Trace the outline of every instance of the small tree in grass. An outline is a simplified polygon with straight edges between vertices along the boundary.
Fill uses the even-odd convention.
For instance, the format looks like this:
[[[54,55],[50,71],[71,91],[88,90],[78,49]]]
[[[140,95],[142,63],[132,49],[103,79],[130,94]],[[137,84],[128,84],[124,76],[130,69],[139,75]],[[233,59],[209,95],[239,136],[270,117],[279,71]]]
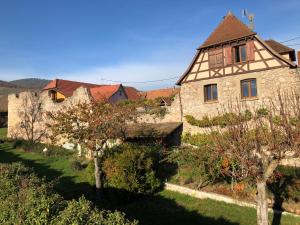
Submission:
[[[101,102],[81,103],[64,109],[54,114],[50,114],[52,120],[49,124],[52,131],[52,139],[55,141],[65,139],[73,142],[82,145],[93,153],[95,169],[95,176],[97,195],[99,197],[100,190],[103,186],[103,176],[102,165],[104,156],[107,149],[107,145],[110,140],[121,139],[125,139],[126,128],[128,123],[134,123],[139,115],[146,110],[139,110],[141,106],[145,106],[144,103],[136,102],[121,102],[123,101],[113,104],[105,102]],[[151,106],[148,103],[147,106]]]
[[[241,180],[247,178],[251,178],[256,182],[257,190],[257,220],[259,225],[268,225],[268,207],[267,200],[266,183],[277,167],[282,159],[294,158],[299,157],[300,149],[300,96],[296,94],[284,95],[279,93],[277,97],[277,104],[270,100],[270,104],[265,109],[263,114],[260,110],[253,110],[252,120],[244,120],[242,117],[241,109],[238,105],[234,111],[232,107],[224,113],[233,112],[238,115],[228,119],[227,123],[224,129],[218,126],[212,127],[213,147],[213,152],[223,158],[223,171],[229,175]],[[235,167],[235,171],[231,171],[230,162],[236,162],[239,164]]]
[[[43,102],[42,97],[39,93],[29,92],[25,94],[23,98],[20,106],[18,115],[20,120],[20,128],[19,132],[21,132],[23,137],[27,140],[33,143],[40,142],[46,135],[46,127],[40,124],[45,120],[46,116],[43,110]],[[18,131],[16,130],[12,130],[13,136],[19,137]]]

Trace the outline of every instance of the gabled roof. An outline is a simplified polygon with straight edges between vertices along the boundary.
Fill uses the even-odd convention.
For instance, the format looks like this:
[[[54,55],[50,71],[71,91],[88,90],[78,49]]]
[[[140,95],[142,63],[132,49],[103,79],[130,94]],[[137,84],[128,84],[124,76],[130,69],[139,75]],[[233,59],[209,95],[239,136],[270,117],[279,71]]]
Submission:
[[[288,53],[292,51],[296,51],[294,49],[290,48],[289,47],[278,42],[272,39],[268,39],[270,40],[265,40],[266,43],[273,49],[280,54]]]
[[[276,51],[262,39],[257,35],[255,35],[255,38],[267,49],[275,56],[288,64],[290,67],[294,68],[298,67],[296,66],[298,65],[288,59],[284,57]]]
[[[140,92],[135,88],[133,87],[124,87],[125,91],[126,94],[129,100],[137,100],[141,98]]]
[[[117,85],[107,85],[103,86],[95,87],[90,88],[90,93],[94,100],[96,101],[100,101],[107,100],[115,94],[122,86],[123,85],[119,84]]]
[[[199,49],[204,48],[222,43],[233,40],[257,34],[249,28],[232,14],[230,11],[224,18],[223,20],[211,34],[206,40],[199,48]]]
[[[88,83],[79,82],[66,80],[58,79],[56,79],[52,81],[43,88],[43,90],[51,90],[51,89],[55,90],[68,97],[72,96],[74,91],[78,88],[81,87],[90,88],[102,86],[100,85]]]
[[[295,50],[274,40],[272,39],[268,39],[270,40],[265,40],[265,41],[267,44],[268,45],[274,50],[278,53],[282,55],[285,54],[289,54],[290,58],[292,61],[296,61],[296,55]]]

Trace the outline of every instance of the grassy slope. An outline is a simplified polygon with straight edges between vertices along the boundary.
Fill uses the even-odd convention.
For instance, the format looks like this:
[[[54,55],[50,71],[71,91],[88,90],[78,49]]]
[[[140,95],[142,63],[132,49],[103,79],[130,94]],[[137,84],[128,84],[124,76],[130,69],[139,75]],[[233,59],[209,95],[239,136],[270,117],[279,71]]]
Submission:
[[[167,191],[163,191],[154,196],[145,197],[117,208],[123,211],[131,217],[139,220],[143,224],[150,225],[161,224],[166,225],[170,224],[174,225],[179,224],[194,224],[209,225],[213,224],[232,225],[251,225],[256,223],[255,209],[237,206],[218,202],[210,200],[201,200],[173,192]],[[13,149],[10,144],[0,144],[0,163],[6,162],[21,161],[34,168],[35,172],[42,176],[46,176],[49,181],[61,177],[55,187],[64,197],[69,198],[77,197],[84,193],[93,193],[93,189],[87,178],[85,171],[79,172],[74,172],[70,167],[70,161],[67,156],[57,156],[47,157],[37,153]],[[286,216],[282,216],[281,224],[286,225],[293,225],[300,224],[300,219]],[[273,223],[274,225],[281,223]]]

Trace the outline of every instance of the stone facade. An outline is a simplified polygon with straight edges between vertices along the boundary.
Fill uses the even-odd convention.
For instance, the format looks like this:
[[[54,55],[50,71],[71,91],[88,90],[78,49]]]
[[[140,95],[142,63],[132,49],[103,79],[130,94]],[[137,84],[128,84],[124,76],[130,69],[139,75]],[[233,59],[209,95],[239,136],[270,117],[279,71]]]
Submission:
[[[250,109],[257,108],[267,103],[271,99],[275,101],[278,91],[285,92],[296,91],[300,91],[300,73],[299,69],[291,69],[288,67],[282,67],[284,68],[273,69],[257,72],[251,72],[243,74],[228,76],[183,83],[181,87],[180,93],[176,95],[174,100],[171,105],[172,106],[167,107],[167,115],[163,118],[153,118],[149,116],[143,118],[144,121],[149,122],[183,122],[183,133],[189,132],[193,134],[194,133],[203,132],[207,129],[190,125],[185,119],[185,115],[191,115],[199,120],[204,116],[208,116],[210,117],[218,115],[229,103],[240,103]],[[241,80],[248,79],[250,78],[256,78],[257,84],[257,97],[249,99],[241,99]],[[211,102],[204,102],[204,86],[208,84],[217,84],[218,90],[218,100]]]
[[[24,138],[24,131],[20,128],[21,124],[20,111],[22,109],[25,99],[32,96],[33,92],[23,92],[18,94],[12,94],[8,96],[8,127],[7,136],[13,138]],[[40,102],[42,103],[41,108],[42,106],[42,112],[55,112],[64,108],[75,104],[81,102],[90,102],[90,96],[86,88],[80,87],[75,91],[71,97],[67,98],[62,102],[56,102],[52,100],[49,96],[47,91],[41,93],[35,98],[40,98]],[[37,129],[45,126],[47,121],[41,121],[36,124]]]
[[[230,103],[239,103],[244,104],[251,109],[259,107],[267,103],[270,99],[275,100],[278,93],[278,91],[285,92],[296,91],[300,89],[300,72],[295,69],[291,69],[287,67],[282,68],[267,70],[259,72],[254,72],[237,75],[223,77],[186,83],[182,84],[181,91],[181,96],[183,119],[185,115],[191,115],[200,120],[204,116],[215,116],[225,107]],[[241,80],[248,79],[250,78],[256,78],[257,86],[257,97],[249,99],[241,99]],[[204,102],[204,85],[208,84],[217,84],[218,90],[218,100],[211,102]],[[191,126],[184,120],[184,132],[188,132],[195,133],[199,131],[199,129]]]

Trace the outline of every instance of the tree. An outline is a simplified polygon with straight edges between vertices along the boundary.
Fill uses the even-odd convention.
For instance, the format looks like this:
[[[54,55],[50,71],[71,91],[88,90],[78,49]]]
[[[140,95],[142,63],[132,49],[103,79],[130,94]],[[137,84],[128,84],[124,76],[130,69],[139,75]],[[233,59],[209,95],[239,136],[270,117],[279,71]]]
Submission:
[[[223,113],[230,113],[225,128],[221,129],[219,125],[211,128],[213,140],[212,151],[223,158],[222,168],[223,172],[239,180],[250,178],[256,182],[257,192],[257,220],[259,225],[268,225],[268,207],[267,200],[266,183],[277,167],[282,159],[293,158],[299,157],[300,153],[300,97],[297,93],[289,94],[278,93],[277,99],[269,101],[263,108],[257,109],[252,109],[252,120],[246,119],[242,116],[243,107],[239,104],[227,108]],[[233,171],[231,165],[232,162],[236,163]]]
[[[92,152],[93,154],[95,169],[96,193],[98,198],[103,185],[103,177],[102,164],[110,140],[121,139],[125,138],[127,124],[134,122],[140,114],[142,110],[138,110],[139,102],[120,102],[112,104],[103,101],[99,102],[92,102],[88,103],[79,103],[73,106],[67,107],[53,114],[50,114],[52,121],[49,125],[51,129],[52,139],[57,142],[62,139],[64,139],[81,145]]]
[[[34,143],[39,142],[46,136],[46,127],[42,125],[43,121],[45,121],[46,117],[46,115],[44,111],[43,110],[43,102],[42,97],[39,93],[29,92],[22,98],[22,101],[19,110],[20,126],[20,130],[27,140]]]

